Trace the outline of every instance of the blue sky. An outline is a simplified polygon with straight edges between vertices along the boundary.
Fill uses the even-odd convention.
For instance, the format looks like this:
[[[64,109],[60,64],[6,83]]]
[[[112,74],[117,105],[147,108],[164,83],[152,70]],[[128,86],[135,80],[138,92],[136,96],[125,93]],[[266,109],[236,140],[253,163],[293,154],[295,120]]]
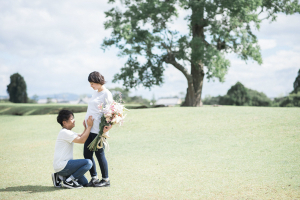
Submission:
[[[104,75],[107,81],[107,87],[121,86],[121,83],[115,85],[110,81],[123,65],[126,59],[117,57],[117,49],[112,48],[104,52],[100,48],[103,38],[110,36],[110,30],[104,30],[103,24],[105,20],[104,14],[111,6],[104,1],[88,0],[90,1],[66,0],[60,2],[40,1],[35,0],[27,1],[19,1],[0,1],[0,95],[7,95],[6,88],[9,83],[9,78],[11,74],[18,72],[24,77],[27,84],[27,93],[31,96],[35,94],[40,95],[64,93],[65,92],[77,94],[91,94],[92,90],[87,80],[88,74],[93,71],[98,71]],[[267,20],[261,24],[261,29],[255,32],[258,37],[262,50],[263,64],[259,65],[251,60],[246,63],[240,60],[234,55],[226,55],[230,59],[231,65],[223,83],[204,80],[202,97],[209,95],[213,96],[226,94],[227,90],[238,81],[242,82],[246,87],[263,92],[270,97],[276,97],[288,94],[293,88],[293,84],[300,66],[300,25],[300,14],[290,16],[279,15],[276,22],[270,24]],[[187,85],[185,77],[176,69],[170,65],[166,68],[164,77],[165,83],[161,86],[155,86],[150,91],[141,87],[136,89],[131,89],[131,95],[141,95],[146,98],[151,99],[154,93],[155,98],[178,95],[186,91]],[[187,31],[187,26],[182,18],[188,13],[180,10],[180,19],[171,26],[183,33]]]

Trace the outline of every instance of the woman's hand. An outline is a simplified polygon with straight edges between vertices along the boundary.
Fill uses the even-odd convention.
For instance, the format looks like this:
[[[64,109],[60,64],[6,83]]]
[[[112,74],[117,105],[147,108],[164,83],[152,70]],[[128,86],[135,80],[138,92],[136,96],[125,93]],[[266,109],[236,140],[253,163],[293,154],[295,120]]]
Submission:
[[[105,126],[103,130],[104,133],[108,132],[112,127],[112,125],[108,125],[110,126]]]

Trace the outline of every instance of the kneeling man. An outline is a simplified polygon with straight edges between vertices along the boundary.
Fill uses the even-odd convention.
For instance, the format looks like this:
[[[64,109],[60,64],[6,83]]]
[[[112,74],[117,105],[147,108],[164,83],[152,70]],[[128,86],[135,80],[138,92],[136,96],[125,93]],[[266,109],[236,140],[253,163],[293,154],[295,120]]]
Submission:
[[[57,117],[57,121],[62,127],[59,133],[56,141],[53,166],[56,173],[52,174],[53,183],[55,187],[78,188],[81,188],[89,183],[84,175],[93,165],[90,159],[81,159],[73,160],[73,144],[76,143],[84,144],[88,137],[91,129],[93,125],[93,120],[91,115],[87,121],[87,128],[84,122],[84,129],[83,133],[79,135],[71,130],[75,126],[75,122],[74,115],[71,111],[65,110],[61,110]],[[111,127],[105,127],[103,132],[107,132]]]

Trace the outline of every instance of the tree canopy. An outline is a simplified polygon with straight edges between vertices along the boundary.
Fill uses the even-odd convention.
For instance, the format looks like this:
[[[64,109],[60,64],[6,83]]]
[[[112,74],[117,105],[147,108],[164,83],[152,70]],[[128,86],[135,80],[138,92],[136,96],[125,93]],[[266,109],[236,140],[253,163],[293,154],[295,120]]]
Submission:
[[[19,103],[26,103],[28,102],[27,89],[26,83],[24,79],[19,73],[16,73],[10,76],[10,83],[11,84],[7,85],[7,91],[9,95],[9,100],[10,102]]]
[[[103,41],[102,48],[105,49],[111,46],[115,46],[120,50],[118,56],[125,56],[129,59],[121,69],[120,73],[116,74],[113,81],[122,81],[124,86],[128,88],[132,88],[142,84],[145,88],[150,88],[154,85],[161,85],[163,82],[163,73],[166,65],[171,65],[183,73],[186,78],[188,86],[184,106],[200,106],[204,75],[209,79],[216,79],[223,81],[231,62],[224,56],[228,53],[233,53],[238,54],[239,58],[246,61],[251,59],[262,65],[262,59],[257,38],[252,31],[260,28],[261,21],[266,20],[275,21],[278,13],[292,14],[300,11],[300,7],[297,0],[180,0],[122,0],[123,10],[115,7],[105,12],[107,20],[105,23],[105,29],[112,29],[111,36]],[[189,10],[190,14],[185,19],[189,30],[189,34],[183,34],[178,30],[172,28],[171,24],[176,22],[179,9]],[[108,3],[114,3],[116,0],[109,0]]]

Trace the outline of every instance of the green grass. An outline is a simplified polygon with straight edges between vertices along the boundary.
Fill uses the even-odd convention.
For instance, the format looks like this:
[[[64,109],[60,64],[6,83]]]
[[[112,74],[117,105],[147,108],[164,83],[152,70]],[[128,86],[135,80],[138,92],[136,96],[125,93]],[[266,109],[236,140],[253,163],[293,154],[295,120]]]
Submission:
[[[181,107],[131,110],[123,127],[114,127],[110,132],[111,138],[109,139],[110,149],[106,154],[108,160],[111,183],[111,188],[85,188],[76,190],[62,189],[56,189],[52,186],[51,177],[55,141],[60,128],[55,115],[15,116],[0,116],[0,179],[0,199],[300,199],[300,108],[221,107],[206,107],[199,108],[185,108]],[[81,132],[84,113],[75,114],[76,124],[74,131]],[[83,158],[82,153],[83,145],[75,144],[74,149],[74,158]],[[90,178],[89,172],[86,177]]]
[[[21,103],[0,103],[0,115],[17,115],[21,116],[32,115],[56,114],[58,114],[59,111],[63,109],[67,109],[75,113],[82,112],[86,112],[87,108],[87,104],[41,104]],[[125,104],[125,106],[129,109],[134,109],[142,108],[147,107],[141,104]]]

